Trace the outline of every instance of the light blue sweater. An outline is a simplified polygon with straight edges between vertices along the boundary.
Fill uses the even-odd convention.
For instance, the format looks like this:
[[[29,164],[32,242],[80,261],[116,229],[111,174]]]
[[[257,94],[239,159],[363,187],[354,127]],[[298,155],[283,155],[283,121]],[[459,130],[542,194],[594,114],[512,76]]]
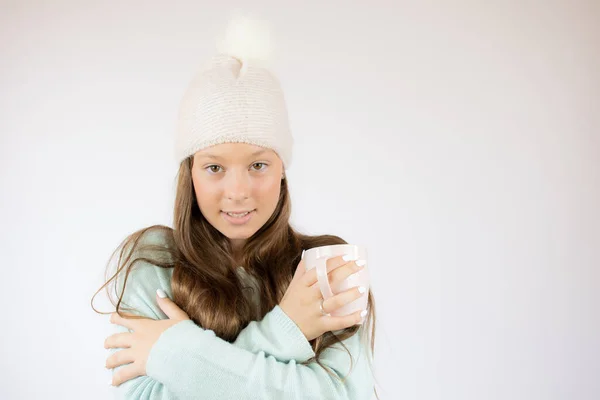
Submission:
[[[357,333],[343,342],[352,354],[353,368],[343,384],[340,379],[331,376],[314,361],[306,365],[299,364],[316,355],[298,326],[276,305],[262,320],[250,322],[240,333],[233,344],[216,336],[213,331],[203,329],[190,320],[178,323],[164,331],[151,350],[146,365],[146,375],[130,380],[113,389],[119,399],[141,399],[178,400],[197,399],[209,400],[240,399],[282,400],[291,399],[350,399],[370,400],[374,391],[372,374],[368,361],[369,353],[364,338],[365,330],[361,327]],[[130,273],[123,298],[123,303],[137,311],[123,311],[157,319],[167,318],[156,302],[156,289],[162,289],[172,299],[171,284],[172,268],[166,269],[138,261]],[[343,379],[350,370],[350,357],[341,345],[337,344],[321,352],[320,361]],[[112,324],[114,333],[129,332],[128,328]],[[122,293],[122,277],[117,281],[118,295]],[[160,237],[153,233],[152,242],[156,244]],[[121,349],[109,349],[109,355]],[[123,367],[114,368],[113,373]]]

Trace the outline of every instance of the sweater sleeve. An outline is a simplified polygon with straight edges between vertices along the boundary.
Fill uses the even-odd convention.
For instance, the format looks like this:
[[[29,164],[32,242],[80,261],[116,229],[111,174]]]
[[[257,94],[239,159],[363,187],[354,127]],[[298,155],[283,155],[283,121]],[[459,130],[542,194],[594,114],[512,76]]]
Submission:
[[[367,361],[366,351],[361,347],[361,331],[343,342],[352,355],[352,369],[350,372],[350,361],[347,353],[341,348],[335,345],[322,352],[321,363],[331,369],[333,377],[321,366],[314,362],[307,365],[298,364],[293,360],[287,363],[279,361],[261,351],[255,353],[237,347],[215,336],[214,332],[198,327],[190,320],[180,322],[165,331],[152,348],[146,366],[147,375],[161,383],[178,398],[183,399],[201,398],[206,399],[266,399],[271,400],[292,399],[369,400],[373,392],[373,383]]]
[[[182,321],[163,333],[152,349],[146,367],[147,376],[141,376],[125,382],[115,389],[119,399],[158,399],[163,400],[186,399],[258,398],[263,399],[323,399],[369,399],[373,390],[373,383],[367,361],[366,351],[360,344],[359,333],[343,341],[352,355],[353,371],[342,384],[338,379],[348,374],[350,366],[350,355],[342,347],[332,346],[321,354],[321,363],[332,369],[333,377],[315,362],[305,365],[300,365],[315,354],[300,330],[278,305],[260,321],[253,321],[243,330],[233,344],[218,338],[212,331],[203,329],[190,321]],[[168,318],[157,305],[155,294],[156,288],[161,288],[172,298],[170,286],[170,275],[167,270],[141,262],[131,273],[123,299],[124,305],[135,309],[124,311],[155,319]],[[114,324],[114,332],[128,332],[127,328]],[[110,349],[111,354],[121,349]],[[114,373],[125,366],[113,369]]]
[[[315,356],[315,354],[310,344],[302,332],[294,322],[285,313],[278,304],[259,321],[251,321],[238,335],[232,345],[255,353],[262,350],[266,355],[272,356],[279,361],[285,362],[294,360],[298,363],[302,363]]]

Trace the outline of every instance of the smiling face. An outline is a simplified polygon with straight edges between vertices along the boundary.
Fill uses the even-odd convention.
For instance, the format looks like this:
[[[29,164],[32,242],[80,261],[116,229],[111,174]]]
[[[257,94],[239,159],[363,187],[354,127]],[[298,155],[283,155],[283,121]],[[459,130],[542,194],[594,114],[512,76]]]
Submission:
[[[279,199],[283,169],[283,162],[273,150],[244,143],[226,143],[213,146],[196,152],[193,159],[192,176],[195,194],[202,214],[214,227],[231,240],[234,248],[239,248],[244,242],[261,228],[271,216],[276,208]]]

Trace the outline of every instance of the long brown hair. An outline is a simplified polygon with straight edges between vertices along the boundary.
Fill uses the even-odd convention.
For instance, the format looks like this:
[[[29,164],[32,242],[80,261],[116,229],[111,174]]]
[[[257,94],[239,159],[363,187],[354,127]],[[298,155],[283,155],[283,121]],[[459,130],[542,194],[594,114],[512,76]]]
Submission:
[[[135,263],[142,260],[162,268],[173,268],[171,287],[174,301],[199,326],[214,331],[216,335],[231,343],[250,321],[263,319],[264,315],[279,303],[288,288],[301,257],[302,250],[320,246],[348,243],[339,237],[331,235],[309,236],[297,232],[290,226],[291,204],[286,178],[282,179],[279,201],[271,218],[244,244],[242,264],[246,271],[257,278],[260,291],[260,315],[256,315],[256,307],[243,294],[243,285],[235,274],[236,266],[230,241],[204,218],[197,203],[192,178],[193,155],[181,162],[178,173],[174,213],[173,228],[161,225],[153,225],[128,235],[111,257],[111,261],[120,248],[119,260],[116,271],[92,297],[92,307],[97,313],[106,314],[96,310],[93,305],[93,298],[105,287],[113,305],[120,314],[122,294],[116,303],[112,300],[107,286],[126,268],[125,284],[130,271]],[[358,325],[334,333],[328,332],[310,342],[316,356],[303,363],[315,361],[331,374],[319,359],[323,350],[354,335],[360,329]],[[364,323],[366,345],[373,356],[375,335],[375,307],[373,294],[369,291],[367,314]],[[158,230],[167,240],[167,245],[139,244],[141,237]],[[138,257],[131,260],[134,250],[126,253],[126,249],[139,249],[136,254],[154,254],[152,258]]]

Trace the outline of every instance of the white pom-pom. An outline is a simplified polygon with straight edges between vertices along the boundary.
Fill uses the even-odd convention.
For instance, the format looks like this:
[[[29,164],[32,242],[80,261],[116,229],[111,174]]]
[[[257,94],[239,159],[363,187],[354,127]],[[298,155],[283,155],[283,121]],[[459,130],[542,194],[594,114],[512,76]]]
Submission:
[[[217,44],[217,48],[220,53],[232,56],[242,61],[250,60],[265,65],[271,63],[272,51],[272,42],[269,25],[265,21],[242,14],[238,11],[233,16],[230,21],[225,35]]]

